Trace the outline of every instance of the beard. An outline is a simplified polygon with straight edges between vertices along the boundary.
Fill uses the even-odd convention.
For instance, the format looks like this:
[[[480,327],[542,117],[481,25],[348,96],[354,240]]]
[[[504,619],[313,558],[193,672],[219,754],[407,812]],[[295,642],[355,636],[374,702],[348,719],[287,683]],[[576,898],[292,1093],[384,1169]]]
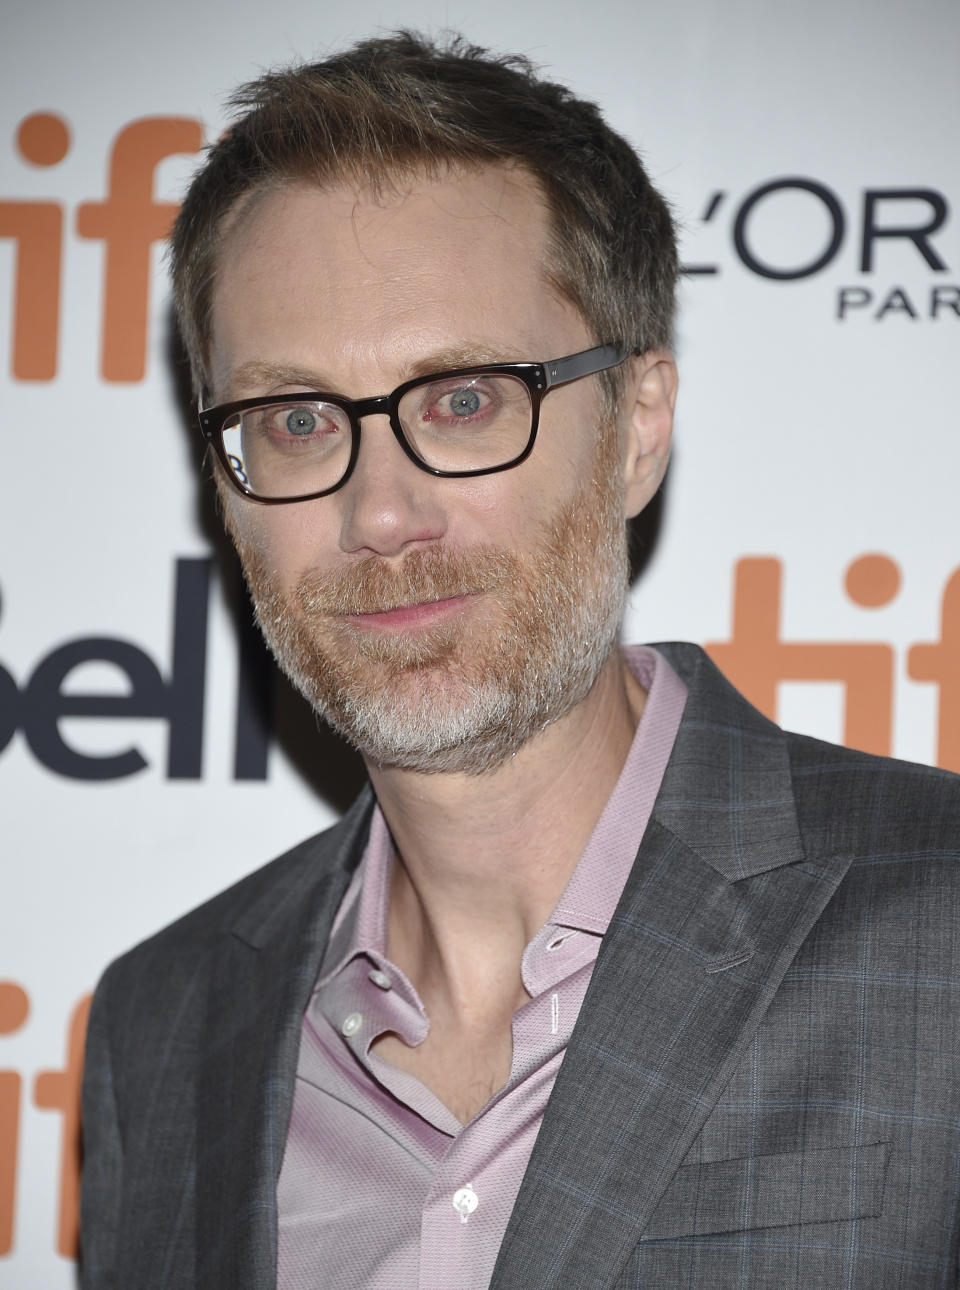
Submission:
[[[372,554],[346,569],[303,576],[291,595],[283,593],[255,550],[234,532],[260,628],[279,666],[318,713],[375,765],[431,773],[481,774],[501,766],[538,732],[567,714],[589,694],[618,639],[629,576],[626,529],[621,506],[615,433],[604,427],[591,480],[554,514],[533,550],[521,555],[488,544],[458,551],[436,546],[413,550],[397,564]],[[377,612],[460,596],[478,596],[479,602],[437,624],[406,632],[380,632],[351,625],[342,616]]]

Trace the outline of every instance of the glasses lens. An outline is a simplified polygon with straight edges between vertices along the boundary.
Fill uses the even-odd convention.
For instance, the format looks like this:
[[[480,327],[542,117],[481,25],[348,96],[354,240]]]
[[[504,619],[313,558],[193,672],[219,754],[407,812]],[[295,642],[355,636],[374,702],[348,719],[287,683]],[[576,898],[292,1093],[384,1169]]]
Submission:
[[[322,492],[336,486],[347,470],[350,458],[352,437],[349,419],[340,407],[326,402],[289,400],[256,407],[235,414],[223,425],[222,436],[227,459],[238,482],[247,490],[263,498],[297,497]]]
[[[435,469],[453,472],[493,469],[511,462],[527,450],[532,424],[532,405],[529,391],[524,381],[512,376],[475,372],[437,378],[417,385],[405,393],[399,404],[398,414],[405,435],[410,445],[423,462]]]

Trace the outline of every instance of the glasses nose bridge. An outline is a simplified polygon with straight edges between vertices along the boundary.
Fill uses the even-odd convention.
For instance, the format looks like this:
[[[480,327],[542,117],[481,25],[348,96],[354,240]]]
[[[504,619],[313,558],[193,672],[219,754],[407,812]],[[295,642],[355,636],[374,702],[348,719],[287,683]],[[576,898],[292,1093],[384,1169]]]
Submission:
[[[394,422],[393,407],[394,400],[392,395],[382,395],[353,401],[349,404],[354,417],[357,423],[363,418],[373,415],[386,415]]]
[[[418,467],[423,468],[422,464],[413,453],[408,443],[399,419],[397,408],[398,401],[395,393],[355,400],[344,400],[352,420],[354,435],[354,446],[349,468],[341,483],[345,483],[352,473],[360,453],[361,431],[361,420],[369,416],[382,415],[388,418],[394,437],[404,452]]]
[[[361,420],[369,416],[378,415],[388,416],[393,433],[400,443],[406,448],[405,439],[396,409],[396,399],[393,393],[356,400],[347,401],[358,439],[361,431]]]

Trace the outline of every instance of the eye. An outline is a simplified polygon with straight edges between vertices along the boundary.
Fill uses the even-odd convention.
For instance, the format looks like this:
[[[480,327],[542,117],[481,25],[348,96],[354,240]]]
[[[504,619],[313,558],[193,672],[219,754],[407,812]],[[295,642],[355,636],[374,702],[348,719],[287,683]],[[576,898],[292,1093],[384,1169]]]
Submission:
[[[312,401],[303,403],[272,403],[246,410],[240,417],[243,438],[249,452],[257,439],[270,443],[278,449],[295,450],[329,449],[332,441],[349,434],[349,423],[344,413],[333,404]]]
[[[448,398],[449,411],[455,416],[460,417],[474,415],[480,409],[480,398],[476,391],[468,387],[451,393]]]
[[[270,405],[262,409],[263,427],[270,438],[279,443],[297,440],[302,443],[319,440],[344,431],[343,416],[334,406],[319,402],[306,404],[282,404]]]
[[[290,411],[287,415],[285,421],[286,430],[292,435],[301,436],[313,434],[317,427],[317,418],[315,413],[308,408],[297,408]]]
[[[450,427],[477,419],[488,418],[496,407],[496,385],[494,381],[481,381],[480,377],[461,378],[457,381],[438,382],[421,388],[417,419],[422,424],[432,423],[436,427],[445,424]]]

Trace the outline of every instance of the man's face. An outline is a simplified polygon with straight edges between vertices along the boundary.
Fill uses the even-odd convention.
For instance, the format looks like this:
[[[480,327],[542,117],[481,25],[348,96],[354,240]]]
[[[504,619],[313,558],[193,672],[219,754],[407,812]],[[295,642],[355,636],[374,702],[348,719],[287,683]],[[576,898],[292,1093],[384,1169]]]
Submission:
[[[228,526],[237,542],[262,628],[279,661],[308,699],[374,763],[427,771],[479,772],[501,763],[543,726],[561,717],[588,693],[615,642],[627,580],[619,435],[602,421],[599,382],[590,378],[551,393],[542,408],[537,444],[526,463],[503,473],[464,479],[432,478],[407,459],[384,416],[365,418],[356,470],[341,491],[310,501],[266,508],[222,487]],[[475,363],[549,359],[593,344],[580,317],[546,283],[547,218],[535,186],[524,176],[501,167],[477,166],[442,180],[414,182],[378,199],[357,188],[287,187],[259,196],[225,238],[214,296],[212,366],[216,401],[316,389],[357,398],[382,394],[412,376]]]

